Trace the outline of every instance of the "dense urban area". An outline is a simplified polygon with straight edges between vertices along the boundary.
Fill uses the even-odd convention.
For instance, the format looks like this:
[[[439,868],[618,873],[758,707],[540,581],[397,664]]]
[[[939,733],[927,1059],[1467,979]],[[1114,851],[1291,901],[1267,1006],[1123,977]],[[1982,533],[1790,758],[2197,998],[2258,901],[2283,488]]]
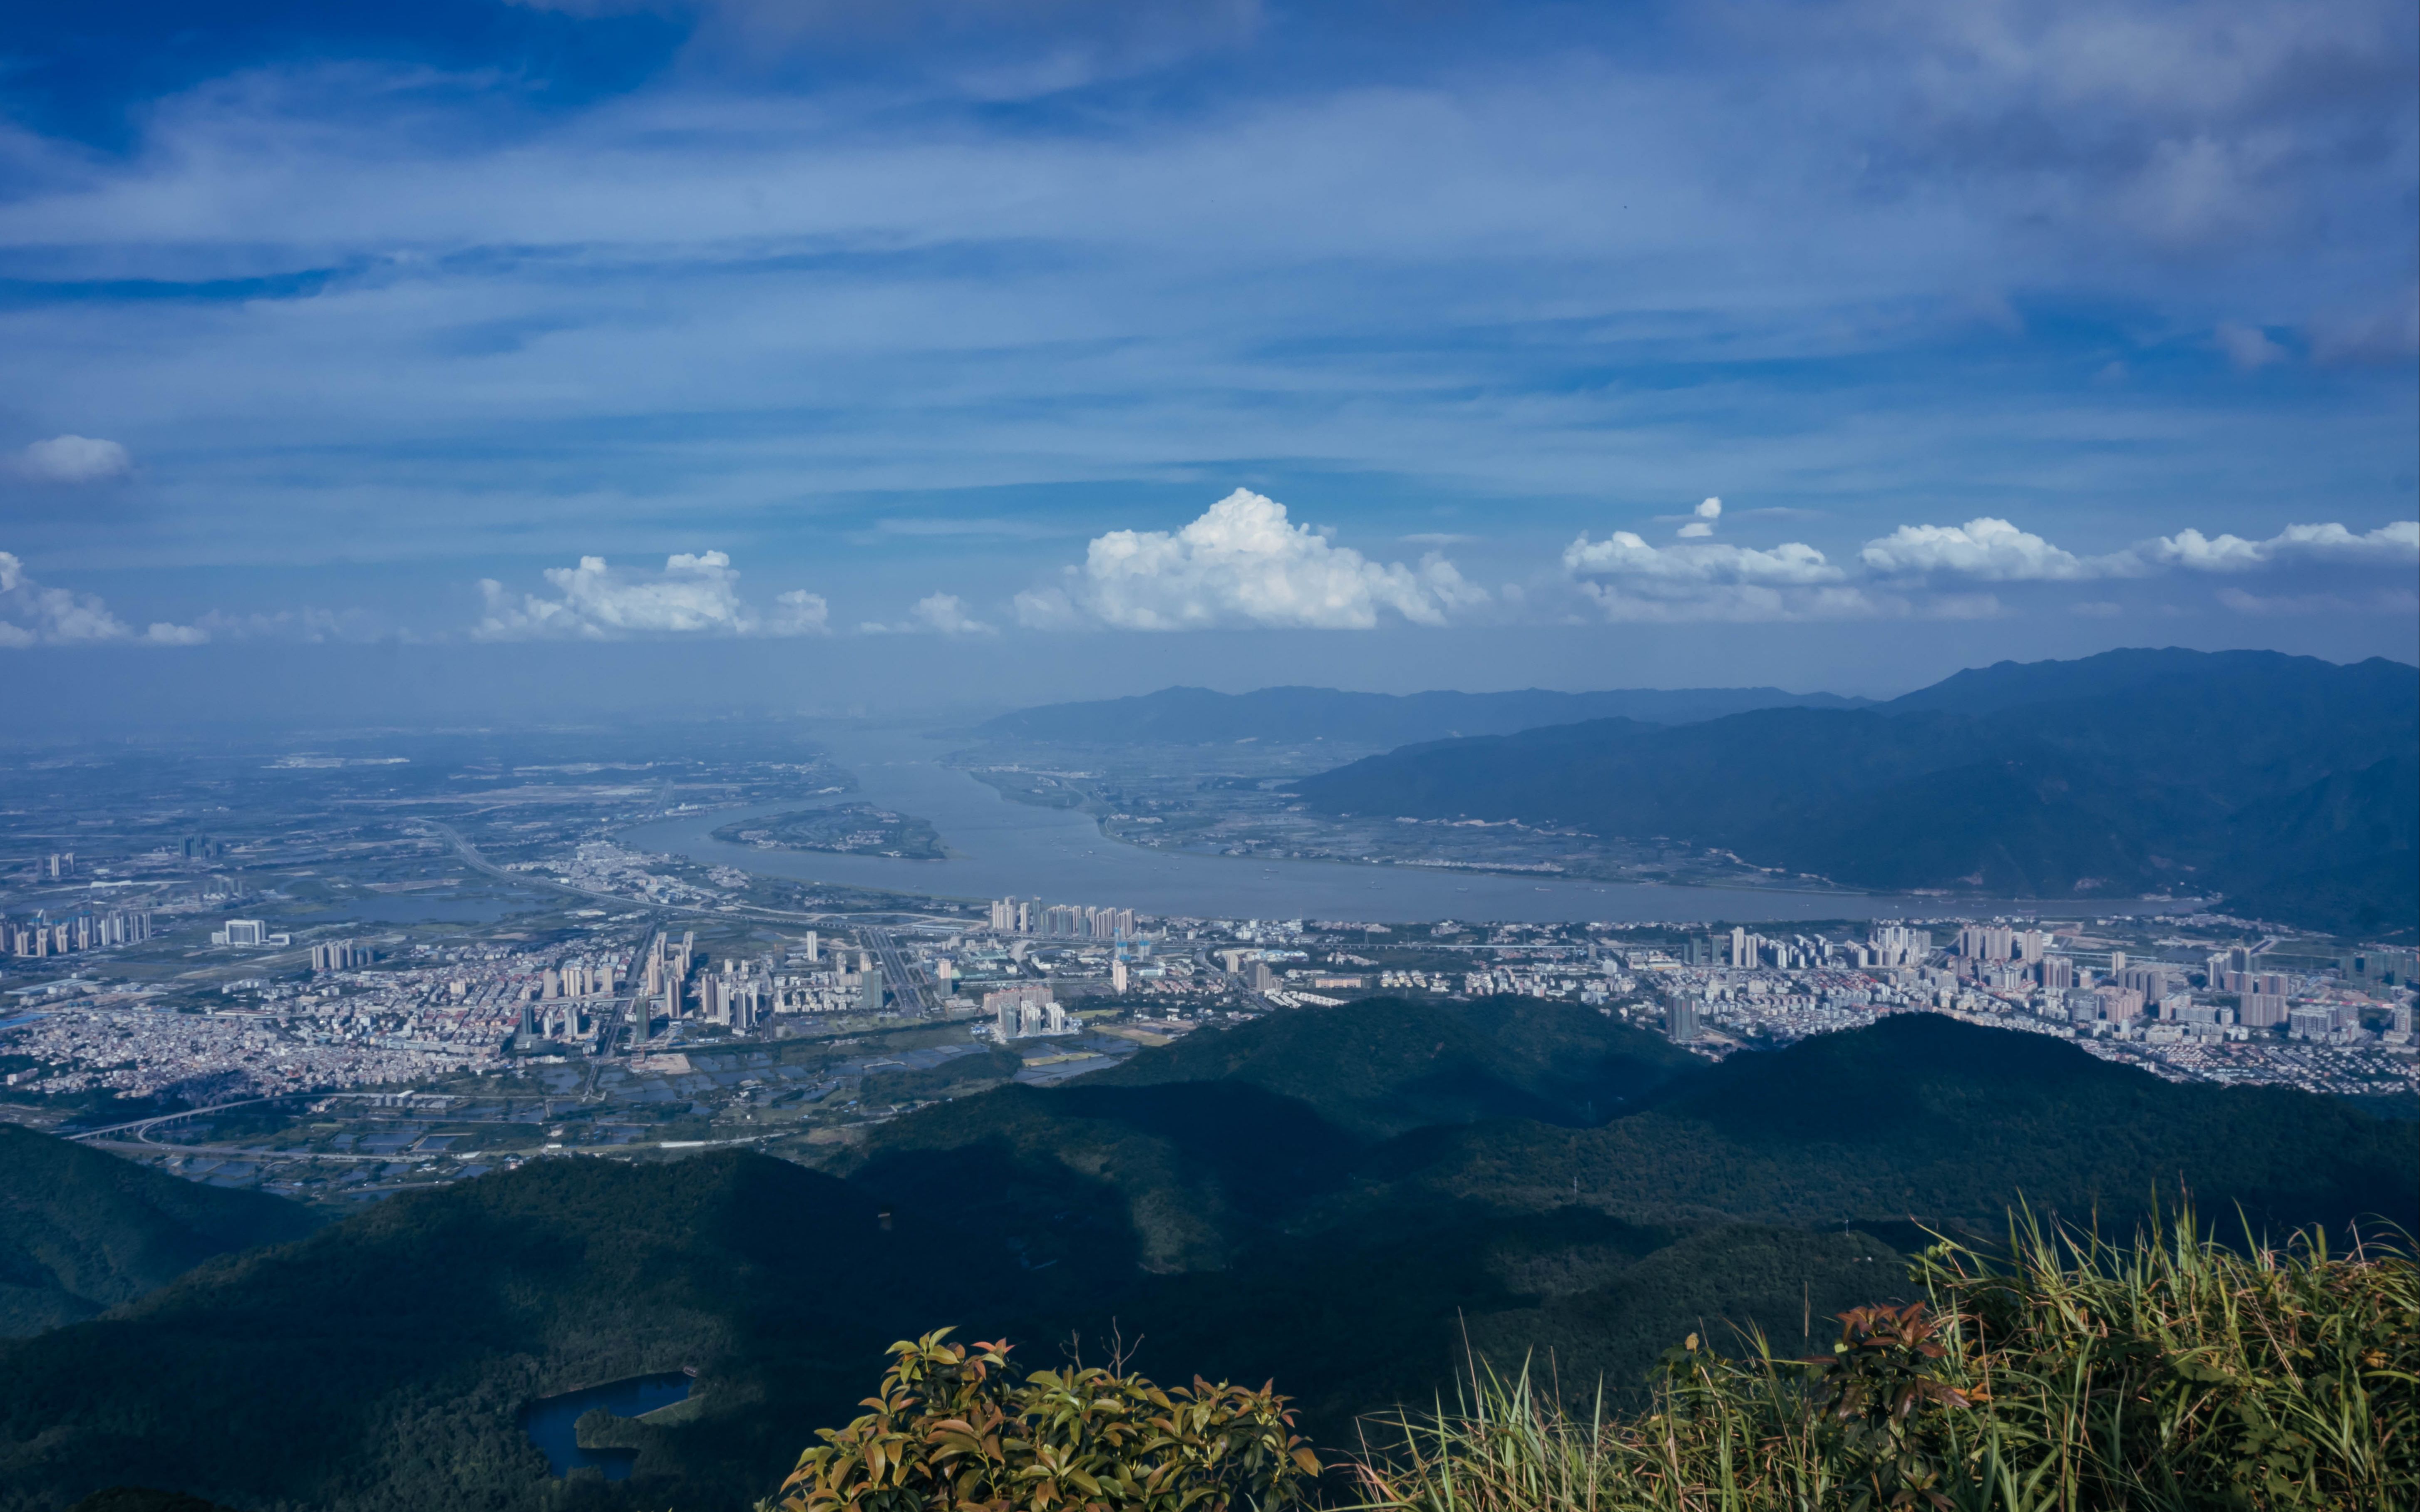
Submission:
[[[0,1113],[212,1182],[344,1203],[566,1152],[644,1154],[738,1144],[774,1149],[841,1141],[918,1104],[1011,1081],[1060,1082],[1209,1025],[1376,996],[1459,1000],[1514,994],[1650,1026],[1710,1058],[1921,1011],[2061,1038],[2175,1081],[2288,1085],[2390,1106],[2413,1095],[2412,952],[2206,913],[1765,925],[1210,918],[1141,915],[1115,901],[948,900],[823,887],[634,850],[616,837],[653,818],[840,795],[830,824],[789,813],[766,828],[835,849],[892,842],[916,822],[847,800],[852,779],[815,754],[701,756],[687,762],[529,759],[516,762],[432,753],[177,760],[134,757],[26,764],[8,793],[0,941]]]

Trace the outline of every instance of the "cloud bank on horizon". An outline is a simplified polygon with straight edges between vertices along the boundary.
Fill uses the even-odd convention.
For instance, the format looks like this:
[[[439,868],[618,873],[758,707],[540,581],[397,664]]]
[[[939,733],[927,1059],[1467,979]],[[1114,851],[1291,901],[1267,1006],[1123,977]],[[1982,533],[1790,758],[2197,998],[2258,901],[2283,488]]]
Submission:
[[[0,649],[24,649],[37,646],[78,646],[137,642],[155,645],[194,645],[209,640],[206,629],[157,621],[139,632],[113,612],[100,597],[39,583],[26,573],[18,556],[0,550]]]
[[[2261,540],[2188,529],[2112,553],[2081,557],[2004,519],[1980,516],[1961,525],[1902,525],[1840,563],[1803,541],[1759,548],[1710,540],[1720,501],[1698,505],[1678,544],[1657,547],[1631,530],[1577,537],[1559,553],[1560,584],[1615,624],[1994,617],[2007,606],[1978,586],[2064,585],[2177,575],[2236,577],[2302,570],[2305,591],[2257,594],[2231,582],[2213,597],[2238,615],[2412,611],[2412,573],[2420,566],[2420,521],[2396,521],[2359,533],[2339,523],[2292,524]],[[1471,623],[1550,623],[1570,617],[1547,571],[1492,594],[1435,549],[1412,565],[1376,561],[1291,517],[1284,503],[1238,487],[1177,531],[1116,530],[1091,541],[1084,561],[1003,605],[1022,631],[1373,630],[1388,624],[1438,629]],[[477,582],[485,610],[466,633],[473,640],[782,638],[832,634],[828,598],[802,588],[778,593],[764,609],[744,597],[729,553],[674,552],[659,573],[615,569],[597,554],[541,574],[552,593],[515,593],[495,578]],[[213,610],[191,625],[154,624],[139,638],[97,598],[34,583],[15,556],[0,551],[0,648],[121,642],[189,646],[213,638],[366,639],[360,621],[312,609],[244,617]],[[959,595],[937,591],[914,602],[899,622],[862,621],[860,635],[998,636],[1001,631]],[[2117,617],[2121,605],[2088,599],[2066,607],[2086,617]],[[2309,589],[2311,569],[2327,574],[2326,587]]]
[[[2235,625],[2326,619],[2343,655],[2365,654],[2408,607],[2420,423],[2420,15],[2389,0],[1747,4],[1602,11],[1219,3],[505,5],[301,12],[225,0],[192,38],[130,42],[102,8],[25,17],[0,87],[0,513],[9,547],[76,604],[163,602],[143,615],[0,602],[0,640],[18,647],[143,642],[136,620],[213,640],[397,636],[508,642],[912,634],[975,643],[1039,630],[1315,632],[1521,625],[1781,624],[1999,616],[2021,654],[2027,626],[2186,608]]]

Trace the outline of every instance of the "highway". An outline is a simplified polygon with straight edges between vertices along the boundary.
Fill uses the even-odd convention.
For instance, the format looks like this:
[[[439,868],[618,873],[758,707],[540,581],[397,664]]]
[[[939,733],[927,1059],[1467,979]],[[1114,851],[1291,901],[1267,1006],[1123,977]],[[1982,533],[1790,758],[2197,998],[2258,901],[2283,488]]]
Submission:
[[[79,1132],[66,1137],[80,1142],[101,1140],[109,1135],[132,1134],[139,1142],[152,1127],[234,1108],[311,1095],[307,1093],[288,1092],[269,1096],[237,1100],[209,1105],[194,1107],[180,1112],[150,1117],[124,1123]]]
[[[910,964],[890,931],[870,927],[861,927],[858,933],[874,956],[887,984],[897,998],[902,1011],[936,1016],[942,1011],[927,981]]]
[[[354,1101],[394,1095],[381,1092],[333,1092],[290,1091],[265,1096],[239,1099],[75,1133],[65,1136],[76,1142],[97,1142],[106,1145],[140,1144],[154,1149],[160,1148],[148,1139],[148,1132],[159,1126],[236,1108],[304,1098]],[[132,1141],[113,1139],[108,1136],[132,1134]]]

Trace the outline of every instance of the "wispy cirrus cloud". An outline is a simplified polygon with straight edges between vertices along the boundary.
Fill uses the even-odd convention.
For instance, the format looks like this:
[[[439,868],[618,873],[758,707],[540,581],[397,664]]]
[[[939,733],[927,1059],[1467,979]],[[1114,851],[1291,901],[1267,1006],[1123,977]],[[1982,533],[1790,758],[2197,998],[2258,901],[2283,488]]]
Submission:
[[[2420,610],[2420,598],[2409,587],[2374,589],[2367,592],[2256,594],[2231,585],[2219,590],[2215,596],[2223,606],[2238,613],[2259,617],[2356,613],[2397,613],[2408,615]]]
[[[214,640],[271,640],[320,644],[334,642],[360,642],[389,639],[418,639],[414,636],[402,636],[378,616],[358,607],[335,610],[308,606],[298,609],[250,611],[240,613],[212,609],[196,617],[194,626]]]
[[[908,620],[894,624],[870,621],[861,624],[858,633],[871,635],[914,634],[937,634],[946,636],[997,636],[998,628],[974,617],[958,595],[937,592],[913,603]]]

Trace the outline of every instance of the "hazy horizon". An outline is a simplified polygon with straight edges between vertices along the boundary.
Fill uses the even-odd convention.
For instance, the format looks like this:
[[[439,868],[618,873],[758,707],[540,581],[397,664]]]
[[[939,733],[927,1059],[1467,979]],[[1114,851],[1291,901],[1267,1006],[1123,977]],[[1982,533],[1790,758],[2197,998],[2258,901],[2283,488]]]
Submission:
[[[818,666],[777,661],[780,648],[744,645],[719,649],[644,641],[501,648],[474,645],[191,647],[170,661],[147,649],[88,649],[19,660],[16,695],[49,713],[16,724],[7,743],[42,745],[147,734],[168,738],[348,737],[391,732],[461,729],[544,731],[614,724],[650,733],[676,724],[865,719],[958,724],[1040,704],[1138,696],[1174,687],[1201,687],[1230,694],[1293,685],[1398,695],[1430,691],[1493,692],[1535,688],[1577,692],[1637,688],[1778,687],[1792,694],[1828,693],[1886,701],[1965,670],[2013,657],[1978,658],[1949,666],[1937,676],[1854,684],[1756,674],[1752,666],[1714,665],[1697,682],[1616,664],[1565,663],[1566,675],[1481,677],[1456,683],[1407,665],[1368,660],[1341,669],[1373,675],[1322,678],[1272,652],[1266,676],[1237,669],[1232,656],[1188,660],[1186,674],[1139,675],[1109,683],[1078,675],[1036,677],[1032,697],[1001,693],[991,668],[966,665],[930,689],[884,682],[880,670],[855,665],[838,684],[820,678]]]

